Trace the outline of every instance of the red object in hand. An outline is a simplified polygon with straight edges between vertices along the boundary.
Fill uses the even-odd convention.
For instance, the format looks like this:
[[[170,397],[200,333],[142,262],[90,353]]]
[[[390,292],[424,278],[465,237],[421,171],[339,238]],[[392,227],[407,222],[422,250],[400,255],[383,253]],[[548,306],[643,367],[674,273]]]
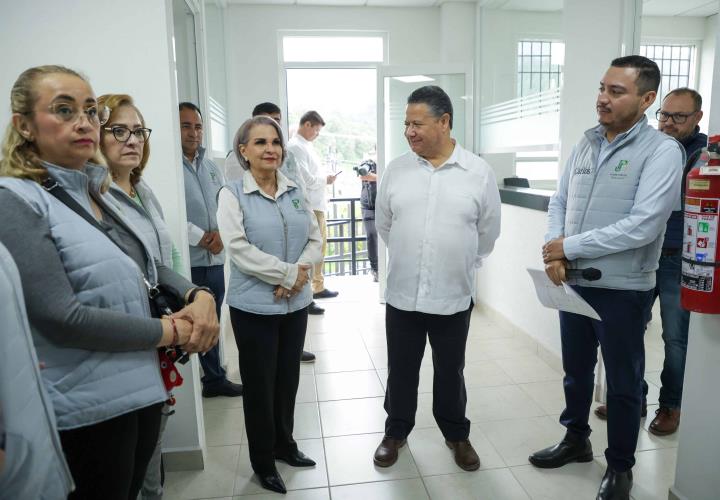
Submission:
[[[166,389],[169,393],[174,387],[178,387],[182,385],[183,379],[179,372],[175,366],[174,361],[165,349],[159,349],[158,352],[161,374]],[[172,350],[170,351],[174,355],[176,351]]]

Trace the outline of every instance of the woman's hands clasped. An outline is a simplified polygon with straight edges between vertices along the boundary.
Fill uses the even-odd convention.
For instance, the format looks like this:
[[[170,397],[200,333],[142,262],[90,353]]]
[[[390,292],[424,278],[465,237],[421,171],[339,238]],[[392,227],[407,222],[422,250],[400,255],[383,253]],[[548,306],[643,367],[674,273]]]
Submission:
[[[301,292],[304,287],[308,282],[310,278],[310,270],[312,266],[305,264],[298,264],[298,271],[295,283],[290,290],[279,285],[274,289],[275,300],[288,299]]]
[[[205,353],[217,344],[220,330],[215,301],[212,295],[204,291],[199,291],[196,296],[193,302],[170,316],[178,322],[178,320],[184,320],[190,323],[192,328],[190,336],[186,343],[180,343],[186,352],[191,353]]]

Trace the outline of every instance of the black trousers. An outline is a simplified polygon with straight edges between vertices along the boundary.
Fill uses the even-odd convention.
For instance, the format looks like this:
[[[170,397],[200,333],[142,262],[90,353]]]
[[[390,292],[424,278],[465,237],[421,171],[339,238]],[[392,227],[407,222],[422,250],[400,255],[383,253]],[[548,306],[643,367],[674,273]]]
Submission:
[[[653,300],[653,290],[645,291],[616,290],[574,286],[575,290],[598,312],[602,321],[571,313],[560,312],[560,322],[566,407],[560,418],[560,422],[571,433],[581,438],[589,437],[591,430],[588,423],[594,384],[598,344],[601,348],[606,371],[608,419],[607,423],[608,445],[605,454],[609,466],[620,472],[628,470],[633,466],[640,424],[645,356],[643,339],[647,316]]]
[[[159,433],[162,403],[158,403],[96,424],[59,432],[64,453],[76,485],[75,491],[68,496],[69,500],[136,500],[144,479],[147,467],[156,445]]]
[[[191,267],[191,278],[193,283],[198,286],[206,286],[210,288],[215,295],[217,316],[219,322],[221,314],[221,308],[225,294],[224,265],[215,265],[217,266],[197,267]],[[200,363],[203,369],[203,374],[201,381],[203,387],[208,387],[226,382],[226,373],[220,362],[219,342],[204,355],[199,357]]]
[[[433,388],[433,414],[440,430],[448,441],[458,441],[467,439],[470,431],[470,422],[465,416],[467,398],[463,373],[465,364],[465,350],[472,307],[472,302],[468,309],[451,315],[441,315],[399,310],[388,304],[386,308],[386,331],[388,358],[388,376],[384,407],[388,415],[385,426],[385,434],[396,439],[404,439],[409,435],[415,424],[420,367],[427,337],[430,341],[434,369]]]
[[[244,388],[243,405],[251,465],[256,474],[265,474],[275,470],[274,455],[297,451],[297,445],[293,438],[295,400],[299,382],[300,360],[307,327],[307,308],[285,315],[261,315],[246,312],[230,307],[230,315],[239,355],[240,372]]]
[[[367,239],[367,244],[368,258],[370,262],[372,270],[378,272],[378,235],[375,223],[375,210],[363,209],[362,210],[363,223]]]

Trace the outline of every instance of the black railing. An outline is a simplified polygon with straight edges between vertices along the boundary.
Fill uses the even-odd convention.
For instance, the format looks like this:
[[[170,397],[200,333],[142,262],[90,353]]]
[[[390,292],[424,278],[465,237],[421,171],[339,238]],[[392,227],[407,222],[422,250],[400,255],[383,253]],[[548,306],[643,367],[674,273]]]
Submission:
[[[367,256],[367,240],[364,229],[359,198],[330,198],[329,202],[327,224],[328,232],[327,247],[325,255],[323,274],[329,276],[369,274],[371,270]]]

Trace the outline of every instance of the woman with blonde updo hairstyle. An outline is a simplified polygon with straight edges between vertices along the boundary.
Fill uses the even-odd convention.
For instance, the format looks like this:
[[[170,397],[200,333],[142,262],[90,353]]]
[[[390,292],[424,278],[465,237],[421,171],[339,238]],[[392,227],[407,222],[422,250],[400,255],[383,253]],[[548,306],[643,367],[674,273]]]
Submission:
[[[161,406],[168,396],[160,372],[156,347],[181,344],[189,352],[204,352],[217,342],[218,328],[213,296],[195,289],[194,285],[161,264],[156,264],[151,252],[107,192],[109,181],[107,169],[90,161],[96,155],[101,129],[109,113],[99,104],[86,78],[63,66],[42,66],[28,69],[19,76],[11,91],[11,121],[4,136],[0,166],[0,212],[6,215],[0,227],[0,240],[17,264],[37,356],[43,364],[42,379],[53,405],[62,448],[77,489],[68,498],[136,499],[158,436]],[[172,317],[152,318],[145,282],[166,284],[184,298],[197,296],[194,302]]]

